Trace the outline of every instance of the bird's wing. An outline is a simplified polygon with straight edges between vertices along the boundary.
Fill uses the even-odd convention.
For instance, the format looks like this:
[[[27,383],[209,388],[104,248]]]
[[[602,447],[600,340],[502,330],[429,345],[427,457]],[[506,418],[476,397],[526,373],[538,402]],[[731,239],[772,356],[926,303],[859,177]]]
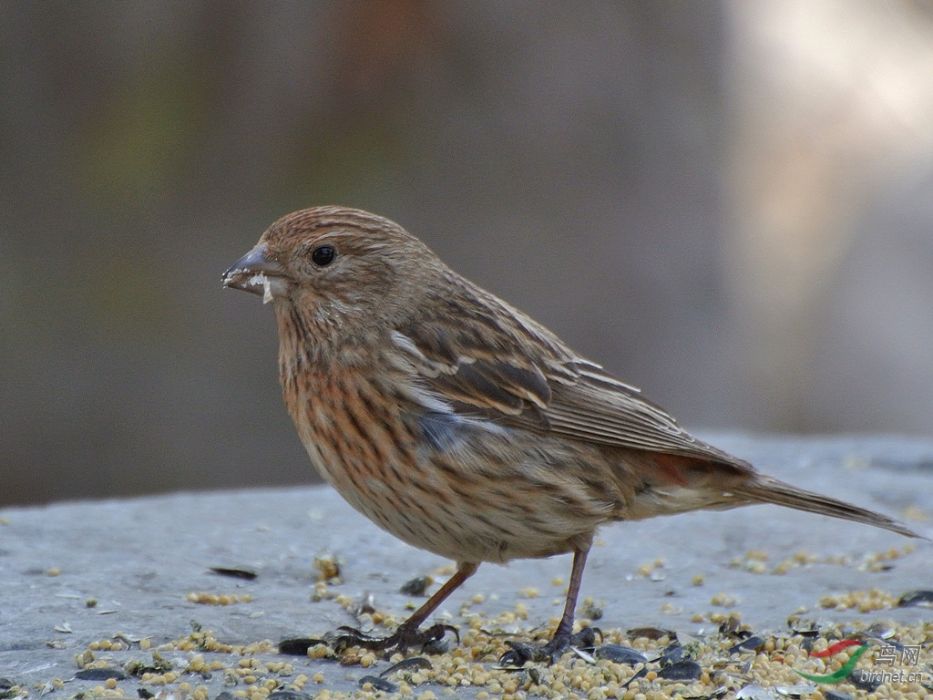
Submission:
[[[551,332],[493,297],[497,308],[477,319],[473,314],[456,317],[462,322],[452,326],[449,321],[423,319],[394,331],[392,340],[416,369],[423,387],[462,413],[542,433],[553,433],[584,442],[687,456],[741,465],[742,461],[701,441],[682,429],[671,415],[642,396],[639,389],[615,379],[596,364],[575,355]]]
[[[683,429],[672,416],[662,408],[642,396],[639,389],[615,379],[600,366],[581,358],[576,358],[567,364],[577,373],[577,381],[569,385],[564,385],[555,390],[553,400],[546,412],[551,431],[577,439],[607,445],[683,455],[704,459],[739,464],[740,460],[699,440]]]

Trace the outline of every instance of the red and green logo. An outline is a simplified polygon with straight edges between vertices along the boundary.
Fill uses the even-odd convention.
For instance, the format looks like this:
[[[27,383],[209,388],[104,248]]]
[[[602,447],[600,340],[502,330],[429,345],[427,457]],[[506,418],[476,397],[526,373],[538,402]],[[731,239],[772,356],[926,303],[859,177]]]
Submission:
[[[852,654],[846,663],[836,671],[831,674],[824,675],[810,674],[794,670],[798,675],[813,682],[823,684],[836,684],[845,681],[853,671],[859,659],[869,647],[868,643],[855,639],[846,639],[833,644],[821,651],[809,653],[811,657],[822,658],[829,658],[853,646],[859,647]]]

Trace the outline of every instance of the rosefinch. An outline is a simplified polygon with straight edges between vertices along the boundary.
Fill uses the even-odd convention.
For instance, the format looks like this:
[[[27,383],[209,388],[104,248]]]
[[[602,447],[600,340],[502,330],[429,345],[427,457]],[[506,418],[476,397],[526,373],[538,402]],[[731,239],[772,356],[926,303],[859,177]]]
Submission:
[[[285,402],[306,450],[319,472],[352,506],[402,541],[459,562],[456,574],[388,638],[380,641],[352,631],[348,640],[375,648],[403,648],[443,636],[445,627],[436,625],[423,633],[417,628],[482,563],[574,552],[564,613],[551,639],[535,656],[554,659],[571,643],[575,607],[586,558],[596,530],[603,523],[766,502],[865,523],[910,536],[918,535],[884,515],[788,485],[756,471],[751,465],[691,436],[664,410],[571,349],[544,326],[448,269],[425,245],[394,222],[356,209],[321,207],[294,212],[273,223],[253,249],[224,273],[224,285],[262,294],[273,305],[280,337],[279,368]]]

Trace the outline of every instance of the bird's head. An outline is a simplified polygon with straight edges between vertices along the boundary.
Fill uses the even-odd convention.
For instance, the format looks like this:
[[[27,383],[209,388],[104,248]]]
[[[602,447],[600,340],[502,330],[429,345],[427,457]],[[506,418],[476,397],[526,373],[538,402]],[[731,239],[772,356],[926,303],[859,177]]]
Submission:
[[[347,330],[383,322],[399,321],[401,316],[412,313],[412,305],[418,294],[444,266],[425,245],[394,222],[359,210],[327,206],[301,210],[282,217],[266,230],[255,247],[231,266],[223,275],[223,285],[261,295],[265,302],[274,304],[280,317],[298,310],[304,319],[316,326]]]

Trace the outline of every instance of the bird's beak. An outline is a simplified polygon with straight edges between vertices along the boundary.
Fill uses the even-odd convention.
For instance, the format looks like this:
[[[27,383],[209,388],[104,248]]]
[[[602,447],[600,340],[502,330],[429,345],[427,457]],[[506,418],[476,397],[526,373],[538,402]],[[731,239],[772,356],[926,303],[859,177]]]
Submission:
[[[288,290],[288,281],[285,269],[277,262],[270,257],[265,244],[259,244],[234,263],[224,272],[222,280],[225,288],[230,287],[253,293],[263,295],[263,303],[268,303],[276,297],[285,296]]]

